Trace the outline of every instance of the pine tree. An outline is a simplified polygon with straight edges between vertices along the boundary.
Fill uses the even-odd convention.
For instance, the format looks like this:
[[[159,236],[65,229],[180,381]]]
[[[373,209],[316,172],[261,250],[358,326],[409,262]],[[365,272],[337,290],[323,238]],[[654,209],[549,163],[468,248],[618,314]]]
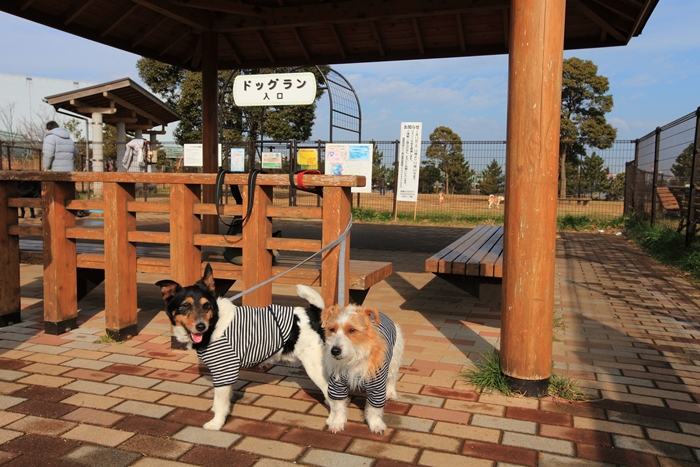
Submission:
[[[480,193],[484,195],[499,194],[504,193],[505,177],[502,168],[495,159],[481,172]]]

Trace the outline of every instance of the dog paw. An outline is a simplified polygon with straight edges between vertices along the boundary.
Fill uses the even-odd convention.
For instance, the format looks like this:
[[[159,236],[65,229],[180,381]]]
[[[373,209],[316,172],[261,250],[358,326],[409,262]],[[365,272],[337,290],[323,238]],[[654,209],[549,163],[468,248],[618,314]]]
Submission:
[[[388,386],[387,391],[387,396],[386,394],[387,399],[394,401],[397,401],[398,399],[398,395],[395,388],[389,388]]]
[[[335,434],[343,430],[345,426],[346,420],[337,420],[339,419],[329,417],[326,422],[327,426],[329,427],[329,431],[330,431]]]
[[[224,424],[224,420],[218,420],[215,418],[203,425],[203,428],[206,430],[215,431],[219,431],[222,427]]]
[[[369,421],[368,419],[368,425],[371,431],[371,432],[375,433],[382,434],[384,433],[387,427],[383,420],[370,419]]]

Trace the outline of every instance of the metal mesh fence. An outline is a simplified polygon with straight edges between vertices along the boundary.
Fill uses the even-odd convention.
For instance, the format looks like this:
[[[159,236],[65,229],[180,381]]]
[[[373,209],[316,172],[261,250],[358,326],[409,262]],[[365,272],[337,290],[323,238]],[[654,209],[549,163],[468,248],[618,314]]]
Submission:
[[[502,220],[504,205],[509,200],[504,192],[506,164],[506,141],[462,141],[454,144],[464,157],[460,172],[450,178],[446,176],[437,159],[430,159],[431,141],[423,141],[421,145],[421,170],[418,203],[394,202],[395,169],[400,148],[398,141],[367,141],[374,144],[372,193],[353,194],[353,206],[385,216],[395,213],[400,217],[428,217],[460,220],[481,219]],[[615,196],[586,182],[588,175],[581,170],[567,170],[568,198],[559,200],[558,215],[583,215],[595,218],[614,218],[623,214],[623,195]],[[245,169],[260,168],[260,152],[278,152],[282,154],[282,168],[265,170],[270,173],[290,173],[308,167],[298,165],[294,156],[300,149],[317,149],[319,170],[324,171],[326,141],[305,142],[291,140],[254,142],[222,141],[222,154],[228,154],[231,148],[243,148],[246,154]],[[600,158],[597,170],[602,178],[610,181],[624,173],[626,164],[634,159],[635,144],[631,141],[616,141],[611,148],[603,150],[592,148],[572,166],[584,167],[584,161],[594,154]],[[11,147],[3,142],[1,168],[15,170],[39,170],[41,165],[39,144],[15,144]],[[152,169],[161,172],[201,172],[201,167],[186,167],[183,163],[183,147],[174,143],[159,143],[155,149],[157,156]],[[273,201],[277,204],[316,205],[320,202],[315,195],[285,188],[275,188]],[[103,143],[104,171],[115,170],[121,161],[114,143]],[[168,186],[158,186],[143,190],[137,190],[137,197],[149,198],[168,198]],[[641,206],[645,204],[641,180],[635,177],[635,203]],[[90,157],[81,154],[75,170],[92,170]],[[504,196],[505,200],[498,204],[489,204],[489,194]],[[380,189],[380,181],[383,177],[387,189]],[[83,141],[77,145],[83,154],[85,146]],[[334,144],[357,144],[353,140]],[[228,161],[224,156],[222,164],[228,168]],[[83,190],[89,195],[89,186]],[[653,166],[653,149],[651,159]]]
[[[694,233],[697,216],[697,189],[699,173],[698,162],[698,120],[700,116],[700,108],[697,111],[686,115],[644,136],[637,141],[636,155],[632,169],[633,179],[628,180],[628,188],[631,187],[631,196],[628,202],[628,209],[643,217],[648,217],[652,225],[657,224],[675,225],[679,231],[690,226],[686,231],[688,241]]]

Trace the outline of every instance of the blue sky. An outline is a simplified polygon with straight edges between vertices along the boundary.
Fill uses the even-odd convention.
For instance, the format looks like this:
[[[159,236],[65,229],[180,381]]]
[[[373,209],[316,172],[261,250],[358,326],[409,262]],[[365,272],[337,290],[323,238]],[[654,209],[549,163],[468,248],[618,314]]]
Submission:
[[[505,140],[507,87],[507,55],[500,56],[343,65],[332,66],[349,80],[359,96],[363,115],[362,140],[396,140],[399,136],[399,126],[402,121],[423,121],[423,140],[436,126],[449,126],[465,140]],[[607,120],[618,129],[618,139],[636,139],[663,125],[695,110],[700,104],[700,0],[661,0],[640,36],[635,38],[625,47],[566,51],[565,56],[591,60],[598,65],[600,74],[609,78],[615,105]],[[138,56],[38,25],[0,12],[0,73],[100,82],[126,77],[138,80],[135,64]],[[327,99],[319,103],[313,139],[327,139],[329,115]],[[355,139],[351,133],[334,130],[335,139]]]

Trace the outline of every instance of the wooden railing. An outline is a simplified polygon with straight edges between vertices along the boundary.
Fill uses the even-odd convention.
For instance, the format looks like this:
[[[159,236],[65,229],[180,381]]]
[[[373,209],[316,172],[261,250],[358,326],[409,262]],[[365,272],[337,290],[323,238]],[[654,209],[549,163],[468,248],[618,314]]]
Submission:
[[[135,334],[137,319],[137,271],[163,274],[184,285],[191,285],[202,277],[202,248],[240,246],[243,250],[243,268],[226,263],[212,266],[225,268],[228,279],[241,280],[243,291],[271,277],[277,268],[273,268],[271,250],[314,252],[335,240],[346,229],[351,213],[351,186],[364,186],[364,176],[344,176],[305,175],[302,182],[307,186],[324,186],[322,207],[273,206],[272,187],[289,185],[288,175],[258,175],[254,191],[252,214],[243,226],[243,236],[237,237],[202,231],[203,217],[217,215],[217,205],[200,201],[203,186],[216,183],[214,174],[53,173],[0,171],[0,326],[20,321],[19,236],[42,236],[43,242],[45,331],[58,335],[77,326],[77,301],[86,289],[104,279],[106,326],[107,333],[120,339]],[[341,257],[338,245],[323,254],[317,271],[304,271],[291,279],[321,286],[324,299],[330,304],[338,300],[338,263],[349,276],[349,237],[345,258]],[[272,237],[272,218],[321,219],[322,240]],[[135,202],[136,183],[169,184],[170,196],[167,202]],[[224,183],[240,185],[244,205],[224,205],[219,212],[228,219],[235,215],[244,215],[247,202],[247,174],[228,174]],[[163,213],[169,215],[169,232],[136,230],[137,213]],[[102,183],[102,200],[75,200],[75,184],[81,182]],[[17,207],[42,207],[42,227],[19,225]],[[272,301],[272,285],[268,284],[242,297],[243,305],[264,306]],[[41,180],[42,199],[17,198],[18,180]],[[81,210],[95,210],[104,212],[104,226],[84,226],[77,222],[75,213]],[[136,244],[157,244],[170,251],[168,257],[137,257]],[[103,246],[103,253],[79,252],[75,245],[82,240],[99,241]],[[348,284],[346,280],[344,296],[348,296]]]

